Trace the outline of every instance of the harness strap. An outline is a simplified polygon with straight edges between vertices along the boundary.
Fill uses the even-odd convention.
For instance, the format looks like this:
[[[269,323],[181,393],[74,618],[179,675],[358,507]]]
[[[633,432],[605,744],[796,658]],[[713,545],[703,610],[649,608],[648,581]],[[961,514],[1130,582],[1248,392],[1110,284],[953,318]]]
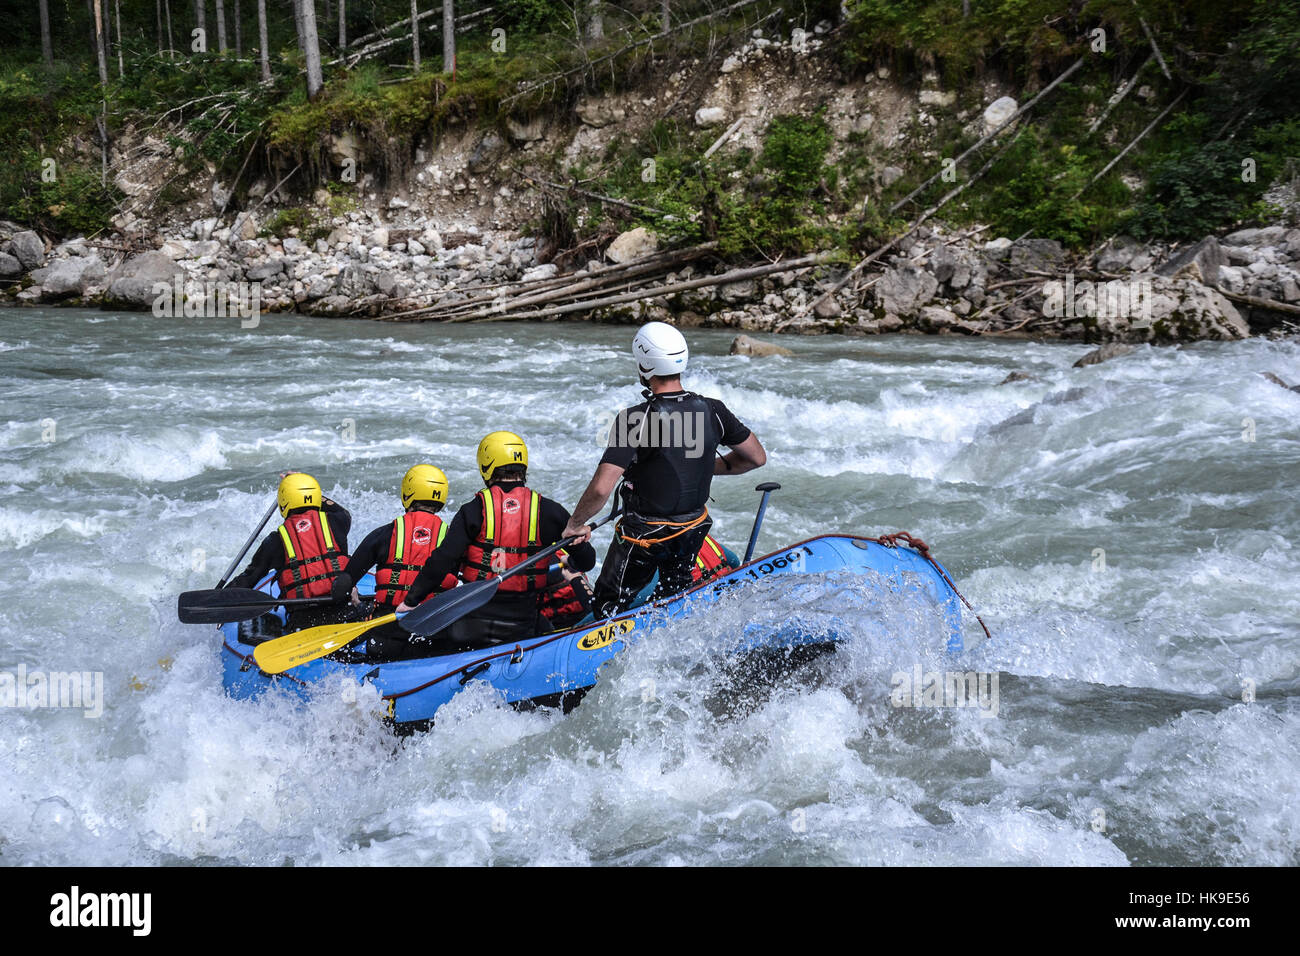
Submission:
[[[648,548],[656,544],[667,542],[700,526],[709,516],[707,506],[698,517],[685,522],[676,522],[658,519],[646,523],[652,527],[652,532],[659,528],[678,528],[673,533],[661,536],[642,538],[634,538],[623,532],[623,521],[619,522],[617,532],[622,540],[637,546]]]

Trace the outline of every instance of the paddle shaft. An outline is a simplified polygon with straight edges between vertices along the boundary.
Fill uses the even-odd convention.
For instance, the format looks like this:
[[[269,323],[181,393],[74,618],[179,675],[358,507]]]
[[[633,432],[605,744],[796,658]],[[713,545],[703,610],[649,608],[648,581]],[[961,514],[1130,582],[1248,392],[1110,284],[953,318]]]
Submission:
[[[775,482],[766,482],[757,486],[755,490],[763,492],[742,563],[748,563],[751,559],[755,550],[762,523],[764,518],[768,500],[772,492],[779,489],[780,485]]]
[[[223,588],[254,542],[260,536],[263,529],[278,507],[278,500],[272,502],[256,529],[252,532],[244,544],[238,555],[231,563],[217,584],[216,588]]]

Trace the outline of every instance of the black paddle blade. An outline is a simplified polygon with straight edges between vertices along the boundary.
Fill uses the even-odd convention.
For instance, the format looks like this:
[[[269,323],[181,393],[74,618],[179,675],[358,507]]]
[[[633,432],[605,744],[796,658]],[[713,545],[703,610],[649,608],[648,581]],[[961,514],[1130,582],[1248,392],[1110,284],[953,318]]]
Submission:
[[[462,617],[483,606],[496,594],[501,578],[493,578],[486,580],[462,585],[427,600],[416,608],[400,616],[398,622],[402,628],[412,634],[427,635],[435,634]]]
[[[177,603],[178,617],[182,623],[223,623],[254,618],[275,605],[275,600],[263,592],[246,588],[222,588],[190,591],[180,594]]]

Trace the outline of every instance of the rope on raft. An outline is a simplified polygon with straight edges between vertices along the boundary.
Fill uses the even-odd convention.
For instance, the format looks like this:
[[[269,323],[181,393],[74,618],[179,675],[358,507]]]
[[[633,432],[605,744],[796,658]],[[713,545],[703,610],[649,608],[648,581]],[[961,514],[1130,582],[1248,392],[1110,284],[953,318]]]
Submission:
[[[959,590],[943,568],[932,557],[925,542],[907,532],[900,531],[889,534],[884,534],[873,540],[885,547],[895,548],[899,547],[899,541],[903,541],[906,545],[919,553],[940,575],[966,607],[973,613],[988,639],[992,640],[991,633],[980,615]]]

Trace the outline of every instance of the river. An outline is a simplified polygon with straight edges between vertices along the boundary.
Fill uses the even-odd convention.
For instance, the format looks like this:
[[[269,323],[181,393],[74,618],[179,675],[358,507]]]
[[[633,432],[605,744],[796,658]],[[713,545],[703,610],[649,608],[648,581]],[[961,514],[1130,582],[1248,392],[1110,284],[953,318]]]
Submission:
[[[785,338],[794,358],[729,357],[730,333],[693,330],[690,387],[720,397],[761,437],[771,461],[760,473],[714,482],[715,533],[742,551],[762,480],[777,480],[759,552],[830,529],[869,534],[905,529],[925,539],[994,633],[946,666],[998,675],[998,712],[893,707],[891,681],[925,656],[903,633],[886,645],[865,637],[766,684],[707,663],[710,639],[762,614],[785,613],[761,592],[627,649],[573,714],[513,712],[473,687],[449,706],[431,732],[399,741],[370,715],[367,695],[325,690],[303,706],[276,695],[252,703],[223,696],[215,631],[175,621],[176,593],[213,585],[271,500],[280,470],[306,469],[355,514],[353,542],[398,511],[397,482],[410,464],[428,460],[448,472],[454,507],[478,490],[473,451],[487,430],[514,429],[530,443],[530,485],[572,507],[594,467],[608,413],[636,400],[629,328],[574,324],[398,325],[271,316],[250,330],[226,319],[175,320],[77,310],[0,310],[0,562],[0,670],[102,673],[102,711],[10,707],[0,710],[0,862],[7,864],[331,863],[660,864],[1300,864],[1300,396],[1263,379],[1261,370],[1300,382],[1300,345],[1259,340],[1142,350],[1095,367],[1071,369],[1086,345],[904,336]],[[811,582],[817,605],[849,608],[842,582]],[[999,385],[1015,369],[1031,379]]]

